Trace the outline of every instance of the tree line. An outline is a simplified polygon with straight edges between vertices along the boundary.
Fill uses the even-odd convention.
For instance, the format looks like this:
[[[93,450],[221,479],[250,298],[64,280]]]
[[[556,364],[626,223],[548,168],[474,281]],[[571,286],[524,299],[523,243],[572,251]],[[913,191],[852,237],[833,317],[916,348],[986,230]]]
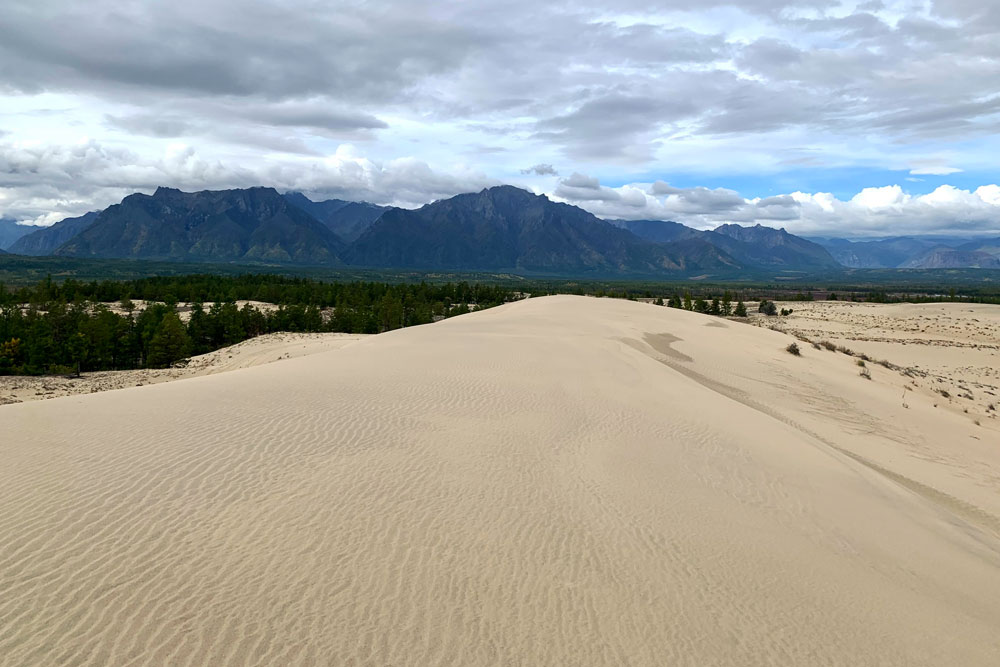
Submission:
[[[32,287],[8,290],[0,284],[0,374],[63,374],[87,371],[166,367],[188,357],[201,354],[270,332],[323,332],[374,333],[426,323],[515,300],[517,293],[495,286],[464,283],[435,284],[325,283],[306,279],[263,275],[233,277],[211,276],[158,277],[129,281],[80,282],[69,280],[59,283],[49,278]],[[237,306],[238,299],[275,303],[273,308],[258,308],[250,304]],[[153,301],[141,309],[133,300]]]

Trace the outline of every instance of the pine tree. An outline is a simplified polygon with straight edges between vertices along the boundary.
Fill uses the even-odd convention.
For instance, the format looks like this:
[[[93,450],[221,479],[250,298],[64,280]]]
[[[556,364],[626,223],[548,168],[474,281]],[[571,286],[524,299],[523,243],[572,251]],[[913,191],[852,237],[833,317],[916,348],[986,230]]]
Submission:
[[[151,367],[166,367],[186,356],[190,345],[190,340],[184,327],[176,313],[170,312],[163,317],[150,342],[148,362]]]
[[[747,311],[744,303],[740,300],[737,304],[734,311],[734,315],[737,317],[747,317]]]

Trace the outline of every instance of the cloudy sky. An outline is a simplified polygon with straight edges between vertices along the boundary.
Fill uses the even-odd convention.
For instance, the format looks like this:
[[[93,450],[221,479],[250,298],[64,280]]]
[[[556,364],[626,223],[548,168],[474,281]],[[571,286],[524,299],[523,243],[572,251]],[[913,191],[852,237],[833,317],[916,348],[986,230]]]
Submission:
[[[516,184],[609,217],[671,219],[702,228],[728,222],[782,226],[795,233],[864,237],[907,233],[1000,234],[1000,3],[990,0],[707,0],[532,2],[253,0],[5,0],[0,19],[0,215],[41,225],[116,202],[127,194],[166,185],[188,190],[264,185],[310,194],[410,206],[499,183]]]

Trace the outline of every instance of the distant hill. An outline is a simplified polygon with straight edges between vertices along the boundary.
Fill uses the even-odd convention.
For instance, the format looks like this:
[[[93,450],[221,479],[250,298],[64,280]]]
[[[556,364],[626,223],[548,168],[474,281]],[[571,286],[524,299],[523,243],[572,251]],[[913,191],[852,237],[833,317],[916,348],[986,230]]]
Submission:
[[[835,259],[821,246],[781,230],[761,226],[751,227],[742,227],[738,225],[725,225],[712,231],[697,230],[673,221],[639,220],[635,221],[615,220],[611,223],[627,230],[646,240],[664,243],[696,240],[709,244],[730,257],[741,265],[766,270],[781,269],[801,271],[836,270],[841,268]]]
[[[507,269],[559,273],[653,273],[712,270],[740,268],[738,263],[714,247],[696,241],[690,246],[650,243],[577,207],[556,202],[512,186],[500,186],[435,202],[415,210],[389,209],[348,248],[345,258],[350,264],[378,267],[401,267],[419,269],[496,270]]]
[[[994,269],[1000,269],[1000,258],[986,252],[967,250],[962,250],[940,246],[928,251],[921,255],[906,262],[901,268],[938,269],[967,268]]]
[[[962,244],[957,247],[957,250],[963,251],[980,252],[984,252],[996,257],[1000,258],[1000,238],[994,238],[992,239],[983,239]]]
[[[357,239],[363,232],[389,208],[365,202],[355,202],[336,199],[314,202],[301,193],[297,192],[291,192],[284,195],[290,203],[311,215],[325,225],[346,243],[350,243]]]
[[[15,220],[7,218],[0,218],[0,250],[8,249],[20,238],[39,228],[29,225],[18,224]]]
[[[93,223],[54,251],[55,255],[79,257],[111,257],[187,261],[265,261],[310,264],[336,264],[344,243],[322,223],[289,202],[274,189],[259,187],[246,189],[185,193],[174,189],[160,188],[151,196],[135,194],[101,212]]]
[[[30,233],[22,237],[9,248],[9,253],[32,256],[42,256],[52,254],[55,250],[92,224],[97,218],[99,212],[90,212],[79,217],[67,218],[48,227],[36,228]]]
[[[853,268],[994,268],[991,262],[976,253],[986,253],[994,257],[1000,257],[1000,239],[989,239],[974,241],[950,237],[907,237],[903,236],[867,241],[854,241],[838,238],[825,239],[817,238],[812,240],[826,248],[841,265]]]

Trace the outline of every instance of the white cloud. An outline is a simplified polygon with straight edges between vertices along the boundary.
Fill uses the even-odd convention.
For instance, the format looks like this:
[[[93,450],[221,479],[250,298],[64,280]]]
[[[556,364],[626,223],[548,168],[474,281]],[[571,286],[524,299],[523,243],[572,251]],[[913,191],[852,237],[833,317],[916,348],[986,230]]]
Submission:
[[[35,224],[47,224],[66,217],[105,207],[136,191],[149,193],[161,185],[190,191],[267,185],[282,190],[300,190],[316,197],[335,197],[403,206],[418,206],[431,201],[498,183],[473,168],[457,165],[447,174],[416,158],[407,157],[377,162],[361,155],[352,145],[342,145],[326,157],[289,156],[245,164],[202,157],[193,147],[179,141],[166,144],[159,155],[146,156],[91,141],[82,144],[64,145],[0,143],[0,215]]]
[[[727,223],[783,227],[796,234],[823,236],[871,237],[911,234],[1000,234],[1000,185],[986,185],[971,191],[944,184],[928,194],[911,195],[898,185],[864,189],[844,202],[829,193],[811,193],[797,192],[764,198],[743,198],[731,190],[699,188],[676,188],[661,182],[652,184],[634,184],[613,188],[596,184],[585,193],[600,193],[601,197],[585,194],[579,197],[580,189],[560,188],[553,195],[560,199],[580,206],[602,217],[610,218],[672,220],[702,229],[708,229]],[[622,200],[627,192],[629,199],[627,206]]]
[[[930,166],[913,169],[909,172],[912,175],[949,175],[962,172],[963,170],[958,168],[945,166]]]

